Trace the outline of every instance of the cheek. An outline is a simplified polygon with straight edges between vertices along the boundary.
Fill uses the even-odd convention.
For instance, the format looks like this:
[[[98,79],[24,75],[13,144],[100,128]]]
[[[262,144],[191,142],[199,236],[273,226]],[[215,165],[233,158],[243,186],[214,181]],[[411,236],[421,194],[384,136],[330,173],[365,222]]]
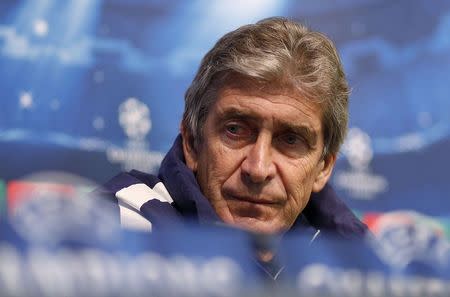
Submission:
[[[313,167],[310,162],[302,162],[290,167],[285,172],[283,176],[284,183],[288,197],[288,202],[289,206],[292,210],[297,212],[301,212],[306,205],[309,200],[315,175],[315,171]]]
[[[201,152],[198,165],[198,175],[197,177],[204,193],[208,195],[217,196],[221,187],[233,173],[236,166],[234,165],[235,161],[233,158],[233,154],[228,151],[224,146],[215,146],[214,143],[205,143],[204,149]]]

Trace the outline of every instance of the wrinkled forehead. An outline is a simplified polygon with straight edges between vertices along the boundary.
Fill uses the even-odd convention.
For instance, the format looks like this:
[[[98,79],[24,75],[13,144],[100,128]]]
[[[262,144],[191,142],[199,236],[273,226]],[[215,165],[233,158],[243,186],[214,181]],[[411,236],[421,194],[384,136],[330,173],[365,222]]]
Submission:
[[[249,94],[265,96],[270,95],[283,95],[292,98],[296,98],[301,103],[305,103],[313,107],[316,109],[321,120],[324,113],[325,104],[323,99],[316,97],[309,92],[305,92],[302,88],[297,85],[288,78],[282,78],[274,79],[271,81],[261,80],[242,75],[240,74],[232,73],[230,74],[226,74],[214,81],[213,86],[215,93],[215,99],[217,100],[221,94],[227,90],[236,89]]]
[[[288,75],[280,77],[270,77],[270,79],[253,77],[233,72],[226,72],[218,75],[211,83],[210,87],[218,91],[225,88],[232,88],[239,89],[244,91],[247,90],[252,92],[259,91],[262,93],[271,94],[283,94],[297,97],[298,98],[321,104],[324,100],[320,96],[315,94],[314,89],[310,86],[304,86]]]

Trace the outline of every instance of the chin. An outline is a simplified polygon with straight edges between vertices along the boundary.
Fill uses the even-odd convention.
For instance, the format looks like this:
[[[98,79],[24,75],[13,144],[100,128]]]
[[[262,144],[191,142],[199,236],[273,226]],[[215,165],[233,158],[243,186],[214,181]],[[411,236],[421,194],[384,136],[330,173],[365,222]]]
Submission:
[[[250,232],[263,234],[270,235],[276,235],[284,233],[286,229],[276,225],[275,223],[268,221],[264,221],[253,218],[245,217],[241,217],[239,218],[234,218],[233,226]]]

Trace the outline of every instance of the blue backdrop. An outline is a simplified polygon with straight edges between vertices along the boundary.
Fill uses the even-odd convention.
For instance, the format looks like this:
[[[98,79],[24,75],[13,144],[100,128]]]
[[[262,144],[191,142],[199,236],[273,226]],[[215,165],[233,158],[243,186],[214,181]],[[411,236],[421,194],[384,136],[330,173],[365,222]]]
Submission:
[[[450,205],[450,184],[448,175],[450,140],[450,2],[443,0],[346,0],[296,1],[292,0],[210,1],[110,0],[37,0],[31,1],[1,0],[0,8],[0,198],[4,206],[14,193],[9,183],[35,172],[53,170],[70,172],[100,183],[120,171],[134,168],[153,172],[176,136],[183,107],[183,94],[192,79],[201,58],[221,35],[241,25],[274,15],[288,16],[330,36],[338,46],[352,90],[350,109],[350,131],[331,181],[338,192],[363,217],[372,212],[412,210],[443,220],[448,220]]]

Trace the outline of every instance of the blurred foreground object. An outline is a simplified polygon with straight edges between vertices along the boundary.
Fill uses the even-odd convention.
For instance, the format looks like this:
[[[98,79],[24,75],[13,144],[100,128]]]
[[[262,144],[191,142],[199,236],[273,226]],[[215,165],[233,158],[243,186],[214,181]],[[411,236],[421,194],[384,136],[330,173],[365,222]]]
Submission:
[[[0,296],[265,296],[419,296],[448,297],[450,292],[449,234],[441,225],[412,213],[373,214],[363,219],[375,234],[368,242],[339,240],[328,234],[321,234],[312,244],[309,236],[290,235],[275,243],[275,238],[266,237],[262,245],[277,249],[277,257],[283,268],[276,282],[267,278],[256,260],[253,234],[220,226],[201,227],[188,225],[181,228],[157,230],[151,233],[123,232],[110,204],[101,199],[84,195],[84,191],[69,190],[86,184],[85,180],[57,173],[37,175],[26,179],[23,184],[35,183],[45,187],[21,197],[7,220],[0,221]],[[396,254],[385,254],[390,251]]]

